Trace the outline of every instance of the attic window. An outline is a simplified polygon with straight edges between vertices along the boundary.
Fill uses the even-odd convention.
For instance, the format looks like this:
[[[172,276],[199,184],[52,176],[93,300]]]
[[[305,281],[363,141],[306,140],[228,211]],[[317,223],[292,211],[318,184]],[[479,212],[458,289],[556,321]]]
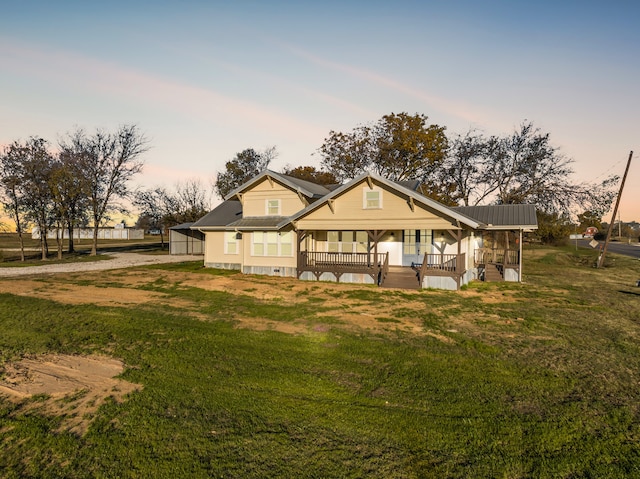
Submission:
[[[382,191],[377,189],[363,188],[363,209],[382,209]]]
[[[269,216],[279,216],[280,214],[280,200],[278,199],[268,199],[270,200],[266,200],[266,215]]]

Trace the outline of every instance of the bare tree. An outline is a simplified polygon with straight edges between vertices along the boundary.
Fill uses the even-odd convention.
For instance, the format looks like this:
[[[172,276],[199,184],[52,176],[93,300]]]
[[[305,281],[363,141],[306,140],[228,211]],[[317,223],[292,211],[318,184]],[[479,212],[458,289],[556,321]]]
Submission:
[[[141,171],[143,166],[142,154],[148,150],[148,142],[135,125],[124,125],[115,133],[109,133],[99,129],[92,135],[87,135],[84,130],[78,129],[61,142],[61,147],[79,154],[82,159],[82,166],[87,182],[90,213],[93,224],[93,240],[91,255],[97,255],[98,230],[101,224],[108,216],[111,211],[124,211],[123,207],[115,201],[129,196],[128,181]]]
[[[164,248],[164,234],[166,226],[165,222],[168,215],[167,206],[167,197],[169,196],[164,188],[160,187],[156,188],[136,191],[133,203],[139,210],[141,216],[146,216],[149,220],[149,227],[160,230],[161,242],[161,247]]]
[[[194,222],[206,214],[211,208],[211,193],[199,178],[192,178],[177,183],[175,187],[176,192],[175,199],[178,207],[179,219],[179,223],[188,222]]]

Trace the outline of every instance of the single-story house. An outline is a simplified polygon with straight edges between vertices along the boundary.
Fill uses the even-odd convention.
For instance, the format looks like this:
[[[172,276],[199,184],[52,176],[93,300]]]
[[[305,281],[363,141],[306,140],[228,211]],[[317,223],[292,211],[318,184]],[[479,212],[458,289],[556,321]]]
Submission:
[[[202,232],[205,238],[204,263],[206,267],[237,269],[245,273],[296,277],[305,280],[323,280],[377,284],[382,286],[395,285],[402,276],[412,287],[456,289],[474,279],[520,281],[522,277],[522,233],[538,228],[534,205],[511,205],[460,207],[446,206],[419,193],[417,181],[395,182],[373,173],[365,173],[343,185],[329,188],[266,170],[228,194],[223,203],[192,225],[191,229]]]

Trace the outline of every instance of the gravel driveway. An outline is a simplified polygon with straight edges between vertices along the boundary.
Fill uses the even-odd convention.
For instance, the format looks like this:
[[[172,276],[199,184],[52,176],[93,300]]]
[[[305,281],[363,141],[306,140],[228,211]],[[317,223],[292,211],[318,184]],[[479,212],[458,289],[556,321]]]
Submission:
[[[111,258],[92,262],[83,262],[22,267],[0,267],[0,277],[10,277],[41,274],[47,274],[105,270],[125,268],[134,266],[167,263],[202,260],[202,256],[182,255],[149,255],[137,253],[104,253]]]

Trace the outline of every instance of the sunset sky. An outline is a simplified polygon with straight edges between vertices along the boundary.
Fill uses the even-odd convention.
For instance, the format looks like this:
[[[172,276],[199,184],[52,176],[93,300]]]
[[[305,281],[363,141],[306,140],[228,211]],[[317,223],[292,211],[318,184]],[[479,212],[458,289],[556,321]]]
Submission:
[[[574,181],[596,182],[611,174],[622,175],[630,150],[635,151],[620,210],[622,221],[640,220],[640,2],[634,1],[399,1],[246,2],[186,1],[35,1],[3,2],[0,14],[0,146],[36,135],[57,143],[58,138],[76,127],[112,129],[135,122],[151,141],[144,172],[136,181],[144,186],[173,185],[177,180],[198,177],[208,183],[236,153],[250,147],[261,149],[275,145],[280,155],[270,166],[276,171],[287,165],[320,165],[317,151],[331,130],[346,131],[392,112],[422,113],[451,133],[463,133],[472,127],[497,136],[507,134],[527,119],[551,135],[552,143],[573,161]]]

